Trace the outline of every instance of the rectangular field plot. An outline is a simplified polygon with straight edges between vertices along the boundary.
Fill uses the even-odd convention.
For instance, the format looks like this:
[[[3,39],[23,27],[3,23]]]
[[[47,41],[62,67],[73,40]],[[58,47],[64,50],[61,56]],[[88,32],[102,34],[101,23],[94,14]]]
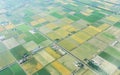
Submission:
[[[51,62],[56,59],[53,58],[53,57],[44,50],[40,51],[39,53],[46,61],[50,63]]]
[[[53,42],[50,40],[46,40],[40,43],[40,45],[44,47],[45,47],[51,44]]]
[[[52,63],[53,67],[57,69],[62,75],[70,75],[71,73],[68,69],[59,62],[57,61],[56,61]]]
[[[51,65],[49,65],[45,67],[46,69],[47,70],[48,70],[51,75],[61,75],[61,73],[57,70],[50,64]]]
[[[104,33],[100,33],[99,35],[95,36],[100,40],[106,43],[109,43],[113,42],[116,38],[113,34],[106,32],[102,32]]]
[[[39,31],[45,34],[50,33],[48,32],[52,32],[52,30],[51,29],[46,27],[47,26],[41,26],[39,29]]]
[[[105,49],[107,46],[107,44],[100,40],[96,38],[93,38],[88,41],[91,45],[93,45],[101,50]]]
[[[41,69],[42,67],[41,63],[38,62],[35,58],[31,57],[28,61],[22,64],[21,66],[25,71],[28,75],[30,75]]]
[[[48,21],[52,22],[57,20],[58,19],[50,15],[47,15],[44,19]]]
[[[66,23],[69,24],[73,23],[74,21],[66,17],[64,18],[62,18],[61,21]]]
[[[58,43],[59,45],[67,50],[71,50],[77,47],[78,43],[74,40],[72,38],[68,38],[66,39],[65,39],[61,41]]]
[[[98,33],[102,31],[97,28],[93,26],[89,26],[83,30],[84,32],[92,36],[96,35]]]
[[[54,32],[49,32],[51,33],[47,33],[47,36],[52,40],[61,39],[63,37]]]
[[[72,38],[81,44],[91,38],[92,37],[84,32],[79,32],[75,34],[70,37]]]
[[[114,24],[115,27],[120,28],[120,22],[118,22]]]
[[[10,52],[6,51],[4,51],[0,53],[0,68],[6,67],[6,66],[11,64],[16,61],[15,60],[15,59]]]
[[[28,51],[31,51],[38,47],[38,45],[33,41],[29,41],[31,42],[28,42],[24,44],[23,43],[23,47]]]
[[[60,19],[64,17],[65,16],[63,16],[56,12],[54,12],[50,14],[56,18]]]
[[[59,27],[55,24],[53,23],[47,23],[49,24],[45,25],[45,27],[51,30],[53,30]]]
[[[81,75],[95,75],[95,73],[90,70],[88,70]]]
[[[28,32],[25,33],[26,35],[25,39],[24,37],[25,41],[30,42],[28,41],[33,41],[38,44],[39,44],[44,41],[48,39],[46,38],[42,35],[39,33],[32,34]]]
[[[120,33],[119,35],[120,31],[120,29],[113,26],[109,27],[106,31],[108,33],[109,33],[114,36],[119,37],[120,37]]]
[[[52,75],[44,68],[40,70],[33,74],[34,75]]]
[[[75,66],[75,62],[78,61],[73,57],[67,54],[67,55],[64,56],[57,60],[64,65],[66,67],[72,72],[73,71],[78,67]]]
[[[16,47],[11,49],[10,51],[17,60],[19,60],[23,57],[25,53],[29,53],[28,52],[22,45],[20,45]]]
[[[2,43],[0,43],[0,52],[6,51],[7,49],[7,47]]]
[[[68,36],[69,32],[63,29],[59,29],[55,31],[58,35],[64,38],[64,37]]]
[[[65,26],[61,27],[61,29],[65,30],[72,33],[72,32],[76,32],[78,29],[71,25],[63,25]]]
[[[120,60],[119,56],[120,58],[120,51],[116,50],[116,49],[111,47],[107,47],[104,51],[117,59],[119,59]]]
[[[99,30],[103,31],[111,26],[108,24],[103,24],[99,26],[98,29],[101,29]]]
[[[3,44],[9,49],[11,49],[19,45],[19,43],[14,39],[16,38],[10,38],[8,39],[3,41]]]
[[[31,25],[34,26],[41,24],[47,21],[43,18],[39,18],[41,19],[38,19],[34,21],[31,22]]]
[[[71,53],[75,55],[82,60],[84,60],[86,58],[90,59],[91,58],[97,53],[98,49],[94,46],[88,43],[85,43],[83,44],[79,47],[73,50]]]
[[[82,28],[88,27],[86,26],[90,23],[82,19],[80,19],[80,20],[73,23],[72,22],[72,26],[80,30],[84,29]]]
[[[42,66],[44,66],[48,64],[50,62],[46,62],[48,61],[46,60],[39,54],[35,54],[34,57],[38,62],[42,64]]]
[[[10,66],[0,71],[0,75],[27,75],[20,66],[16,63],[15,63]]]
[[[88,16],[84,19],[92,23],[93,22],[95,22],[105,17],[105,15],[96,11],[94,12],[89,16]]]
[[[32,29],[30,26],[22,24],[22,25],[17,26],[16,29],[21,31],[24,32],[28,31]]]
[[[120,66],[119,62],[120,64],[120,60],[105,52],[102,52],[98,55],[109,62],[113,64],[117,67],[119,67]]]
[[[62,57],[52,49],[53,48],[48,47],[45,49],[46,51],[47,52],[52,56],[57,59],[58,58]]]

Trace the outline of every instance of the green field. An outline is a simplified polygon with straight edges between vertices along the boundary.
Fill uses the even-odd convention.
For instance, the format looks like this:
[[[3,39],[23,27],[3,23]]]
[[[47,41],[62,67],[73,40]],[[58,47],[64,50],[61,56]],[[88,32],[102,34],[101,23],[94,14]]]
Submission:
[[[113,64],[117,67],[119,67],[120,66],[119,62],[120,64],[120,60],[116,58],[105,52],[102,52],[98,55],[101,57]]]
[[[107,32],[102,32],[104,33],[100,33],[99,35],[95,36],[100,40],[106,43],[109,43],[115,40],[116,37],[112,34]]]
[[[119,56],[120,58],[120,51],[116,50],[116,49],[111,47],[107,47],[104,51],[117,59],[119,59],[120,60]]]
[[[63,18],[63,16],[56,12],[52,12],[54,13],[51,13],[51,15],[59,19]]]
[[[10,50],[10,51],[17,60],[19,60],[23,57],[25,53],[28,53],[26,49],[21,45],[20,45],[16,47]]]
[[[33,74],[34,75],[52,75],[44,68],[40,70]]]
[[[120,28],[120,22],[118,22],[114,24],[115,27]]]
[[[28,32],[26,32],[26,36],[28,36],[24,39],[28,42],[31,41],[33,41],[38,44],[39,44],[44,41],[47,40],[46,38],[39,33],[32,34]]]
[[[0,71],[0,75],[27,75],[20,66],[16,63],[15,63],[10,66]]]

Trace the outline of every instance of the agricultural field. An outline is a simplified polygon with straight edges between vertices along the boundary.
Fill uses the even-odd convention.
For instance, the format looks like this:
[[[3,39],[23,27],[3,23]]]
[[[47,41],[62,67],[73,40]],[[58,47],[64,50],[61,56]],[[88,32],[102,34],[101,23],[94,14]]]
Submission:
[[[8,67],[4,69],[0,72],[0,75],[27,75],[24,71],[19,65],[20,64],[14,63],[12,64]]]
[[[0,0],[0,75],[120,75],[120,9],[120,5],[119,7],[120,1],[118,0]]]
[[[85,43],[83,44],[77,48],[72,51],[71,53],[78,57],[82,60],[87,59],[85,58],[90,59],[96,55],[98,50],[95,46],[88,43]]]

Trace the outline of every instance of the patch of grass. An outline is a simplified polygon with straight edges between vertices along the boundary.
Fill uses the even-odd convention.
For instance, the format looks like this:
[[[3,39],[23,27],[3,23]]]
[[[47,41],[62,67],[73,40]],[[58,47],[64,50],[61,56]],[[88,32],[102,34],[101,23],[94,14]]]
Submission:
[[[63,18],[64,16],[61,15],[56,12],[52,12],[54,13],[51,13],[51,15],[59,19]]]
[[[76,21],[80,19],[80,17],[70,15],[70,14],[65,15],[70,19],[74,21]]]
[[[94,12],[89,16],[86,16],[79,13],[75,13],[74,15],[89,22],[93,23],[103,18],[105,15],[96,11]]]
[[[20,45],[16,47],[11,49],[10,51],[17,60],[20,60],[26,52],[27,53],[28,53],[26,49],[21,45]]]
[[[115,27],[120,28],[120,22],[118,22],[114,24]]]
[[[44,68],[40,70],[33,74],[34,75],[52,75]]]
[[[120,58],[120,52],[114,48],[112,47],[107,47],[104,51],[114,57],[120,60],[119,56]]]
[[[32,28],[30,26],[26,25],[23,24],[23,25],[16,26],[18,27],[16,29],[21,31],[24,32],[28,31]]]
[[[0,75],[26,75],[26,74],[20,66],[16,63],[15,63],[10,66],[0,71]]]
[[[5,69],[0,71],[0,75],[13,75],[13,72],[9,69],[11,68],[5,68]]]
[[[32,41],[36,42],[35,43],[39,44],[44,41],[47,40],[44,36],[39,33],[32,34],[28,32],[26,32],[26,36],[27,36],[25,39],[27,42]]]
[[[103,33],[104,36],[112,39],[115,39],[115,36],[110,33],[104,32],[106,33]]]
[[[86,17],[83,19],[87,20],[87,21],[92,23],[97,21],[103,18],[105,15],[96,11],[92,13],[92,15]]]
[[[14,71],[13,75],[26,75],[26,74],[20,66],[16,63],[12,65],[11,64],[10,68],[12,71],[13,73]],[[8,75],[10,75],[9,73]]]

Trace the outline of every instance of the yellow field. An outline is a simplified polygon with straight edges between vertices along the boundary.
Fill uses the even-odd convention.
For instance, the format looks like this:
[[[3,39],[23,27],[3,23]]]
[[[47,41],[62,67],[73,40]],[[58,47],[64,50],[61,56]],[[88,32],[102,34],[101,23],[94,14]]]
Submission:
[[[77,29],[70,25],[66,25],[64,26],[60,29],[66,30],[70,32],[75,31],[77,31]]]
[[[86,28],[87,29],[82,30],[92,36],[96,35],[97,33],[101,32],[101,30],[93,26],[90,26]]]
[[[81,44],[90,38],[92,37],[87,34],[83,32],[79,32],[75,34],[70,37],[72,38]]]
[[[75,35],[72,35],[71,38],[72,38],[76,41],[81,44],[85,41],[81,39]]]
[[[53,23],[50,23],[45,26],[50,29],[55,29],[53,28],[59,27]]]
[[[75,34],[77,36],[84,41],[88,40],[88,39],[92,37],[84,32],[79,32]]]
[[[61,75],[70,75],[71,73],[67,68],[57,61],[53,62],[52,64],[54,67],[55,68],[60,72],[63,74]]]
[[[37,20],[39,22],[37,23],[42,23],[46,21],[45,19],[41,18]]]
[[[70,33],[68,32],[67,31],[62,29],[59,29],[55,31],[57,34],[64,38],[65,37]]]
[[[42,67],[41,63],[39,63],[34,59],[30,59],[29,61],[23,64],[22,65],[23,69],[27,72],[28,75],[30,75],[41,69],[42,69],[43,65]]]
[[[4,27],[8,30],[9,29],[15,28],[13,27],[16,27],[12,24],[10,24]]]
[[[110,16],[105,19],[115,22],[118,22],[119,20],[119,19],[113,16]]]
[[[67,25],[66,25],[61,28],[65,30],[66,30],[72,27],[73,26]]]
[[[61,39],[62,37],[63,36],[59,36],[57,33],[53,32],[51,32],[47,34],[48,37],[53,40],[57,39]]]
[[[34,26],[45,22],[46,20],[42,18],[31,22],[31,25]]]
[[[47,52],[55,58],[59,58],[61,56],[58,54],[49,47],[48,47],[45,49],[46,51]]]
[[[102,31],[108,28],[110,25],[106,24],[103,24],[97,28],[100,29]]]
[[[69,24],[71,24],[73,21],[71,19],[67,18],[62,18],[61,20],[66,23]]]

